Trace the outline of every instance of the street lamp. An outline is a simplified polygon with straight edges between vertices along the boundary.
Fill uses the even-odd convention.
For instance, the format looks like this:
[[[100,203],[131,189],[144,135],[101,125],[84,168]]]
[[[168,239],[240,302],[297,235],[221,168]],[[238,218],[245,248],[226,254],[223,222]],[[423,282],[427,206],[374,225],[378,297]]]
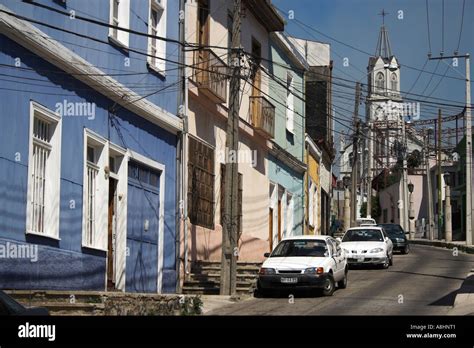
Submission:
[[[450,187],[451,179],[450,181],[451,176],[449,172],[445,172],[443,175],[445,183],[445,235],[447,243],[452,241],[452,214],[450,198]]]
[[[344,176],[343,178],[344,192],[344,210],[343,212],[344,216],[343,220],[344,226],[344,231],[346,231],[350,226],[350,205],[349,201],[350,199],[349,186],[351,182],[351,178],[348,176]]]
[[[413,206],[414,206],[413,201],[413,197],[414,185],[411,181],[407,186],[410,194],[409,201],[409,231],[410,239],[413,239],[414,237],[415,228],[414,223],[415,216]]]

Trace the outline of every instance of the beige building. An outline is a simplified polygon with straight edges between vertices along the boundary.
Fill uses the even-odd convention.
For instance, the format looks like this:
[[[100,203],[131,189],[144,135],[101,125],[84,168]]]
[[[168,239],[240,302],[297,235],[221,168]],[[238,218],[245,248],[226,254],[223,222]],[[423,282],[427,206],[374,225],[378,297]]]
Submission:
[[[186,14],[185,37],[187,42],[199,44],[200,48],[187,53],[186,64],[195,66],[187,68],[188,85],[187,92],[187,133],[184,146],[187,151],[185,155],[187,199],[185,204],[188,218],[184,221],[182,244],[184,252],[185,266],[189,272],[191,263],[198,260],[207,261],[221,261],[223,199],[224,195],[224,161],[238,158],[239,183],[239,207],[240,211],[239,228],[239,261],[258,261],[263,259],[263,253],[270,250],[268,209],[269,205],[268,153],[272,145],[270,141],[274,136],[275,109],[267,95],[269,91],[269,76],[264,72],[268,70],[269,32],[284,30],[284,22],[267,1],[249,0],[242,2],[245,13],[242,19],[241,32],[241,45],[244,51],[251,53],[254,59],[247,55],[241,60],[248,79],[241,79],[241,96],[239,139],[239,151],[236,158],[226,148],[226,126],[228,111],[229,89],[228,68],[228,49],[231,41],[230,34],[232,26],[232,1],[213,1],[201,0],[186,2]]]

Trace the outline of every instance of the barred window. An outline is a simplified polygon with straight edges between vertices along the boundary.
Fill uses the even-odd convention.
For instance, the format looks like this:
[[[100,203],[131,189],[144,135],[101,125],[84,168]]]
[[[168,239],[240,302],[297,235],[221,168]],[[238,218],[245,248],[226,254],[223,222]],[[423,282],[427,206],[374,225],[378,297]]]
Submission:
[[[28,199],[27,212],[27,233],[33,233],[51,237],[58,238],[59,232],[59,212],[60,170],[61,132],[61,120],[59,116],[35,102],[31,102],[32,113],[30,137],[30,146],[31,151],[29,159]]]
[[[214,182],[215,178],[214,161],[214,150],[210,147],[202,142],[189,137],[189,144],[188,151],[189,155],[188,162],[188,212],[191,223],[200,226],[212,229],[214,228]]]

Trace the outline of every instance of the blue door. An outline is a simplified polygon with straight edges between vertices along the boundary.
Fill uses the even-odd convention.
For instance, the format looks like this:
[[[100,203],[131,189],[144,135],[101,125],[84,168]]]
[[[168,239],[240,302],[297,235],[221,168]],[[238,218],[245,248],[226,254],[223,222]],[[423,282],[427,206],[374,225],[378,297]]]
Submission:
[[[160,173],[150,168],[140,164],[134,161],[130,161],[128,171],[128,192],[127,235],[127,244],[128,252],[126,258],[126,292],[157,292],[158,260],[158,240],[159,218],[159,184]]]

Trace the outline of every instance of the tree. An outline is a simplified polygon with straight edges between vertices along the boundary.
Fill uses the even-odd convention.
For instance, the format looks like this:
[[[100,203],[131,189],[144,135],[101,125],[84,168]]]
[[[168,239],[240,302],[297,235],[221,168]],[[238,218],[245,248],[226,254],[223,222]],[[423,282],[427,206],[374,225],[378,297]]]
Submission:
[[[378,194],[377,196],[372,197],[371,217],[375,219],[379,218],[381,215],[381,208]],[[360,213],[361,217],[367,217],[367,202],[363,202],[360,209]]]

